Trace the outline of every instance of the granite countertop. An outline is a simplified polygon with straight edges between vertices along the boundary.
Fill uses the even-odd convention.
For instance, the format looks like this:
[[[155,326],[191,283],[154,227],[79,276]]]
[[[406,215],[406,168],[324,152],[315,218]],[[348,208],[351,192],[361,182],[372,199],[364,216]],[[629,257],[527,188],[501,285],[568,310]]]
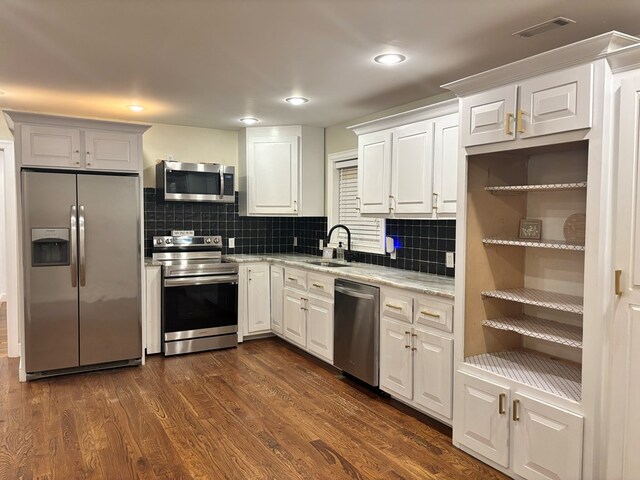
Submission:
[[[307,262],[323,260],[318,256],[295,254],[277,254],[251,254],[223,255],[223,261],[240,263],[259,262],[268,262],[320,272],[358,281],[396,287],[450,299],[454,299],[454,279],[450,277],[411,271],[388,267],[352,262],[346,267],[335,268],[311,264]]]

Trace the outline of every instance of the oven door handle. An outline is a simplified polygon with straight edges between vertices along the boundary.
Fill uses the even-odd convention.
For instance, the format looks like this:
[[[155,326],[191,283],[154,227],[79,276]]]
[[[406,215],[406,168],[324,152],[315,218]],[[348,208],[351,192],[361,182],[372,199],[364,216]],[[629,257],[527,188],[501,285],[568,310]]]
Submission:
[[[238,280],[238,275],[218,275],[216,276],[184,277],[180,278],[166,278],[164,281],[164,287],[194,286],[200,285],[219,284],[229,283],[233,284],[237,284]]]

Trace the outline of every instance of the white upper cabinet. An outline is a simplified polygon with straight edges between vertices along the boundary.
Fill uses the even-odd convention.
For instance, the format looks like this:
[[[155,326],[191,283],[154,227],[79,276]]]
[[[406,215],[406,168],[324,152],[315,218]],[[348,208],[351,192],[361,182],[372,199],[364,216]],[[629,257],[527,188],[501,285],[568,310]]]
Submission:
[[[5,111],[5,118],[17,141],[22,166],[57,169],[73,169],[130,172],[140,172],[142,168],[142,134],[150,127],[146,125],[46,115],[27,112]]]
[[[358,136],[358,189],[357,206],[361,214],[382,217],[434,219],[432,218],[455,218],[457,190],[457,167],[459,151],[457,101],[449,101],[350,127]]]
[[[239,138],[239,174],[240,214],[252,216],[324,216],[324,182],[317,179],[324,179],[324,129],[304,126],[288,126],[286,127],[254,127],[241,130]]]
[[[54,127],[38,125],[23,125],[22,130],[22,164],[26,166],[80,168],[82,166],[80,150],[80,130],[73,128]]]
[[[515,140],[587,128],[591,127],[593,75],[593,64],[586,64],[526,79],[516,84],[495,88],[462,98],[461,104],[462,146],[474,146]]]
[[[87,169],[126,171],[136,171],[138,168],[138,159],[140,158],[138,148],[137,136],[133,134],[107,131],[91,130],[84,130],[85,142],[85,165]]]
[[[424,121],[393,129],[393,167],[392,177],[393,185],[391,199],[391,209],[397,214],[428,214],[432,212],[433,198],[433,121]]]
[[[388,214],[390,210],[391,162],[392,132],[377,132],[371,134],[363,135],[358,141],[358,196],[356,201],[361,213],[382,214]]]

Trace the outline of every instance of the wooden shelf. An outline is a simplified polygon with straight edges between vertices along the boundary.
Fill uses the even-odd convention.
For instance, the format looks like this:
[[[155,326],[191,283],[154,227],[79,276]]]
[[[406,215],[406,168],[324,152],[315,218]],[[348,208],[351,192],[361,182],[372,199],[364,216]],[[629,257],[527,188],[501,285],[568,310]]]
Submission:
[[[515,381],[550,393],[557,396],[580,402],[581,398],[581,367],[548,357],[521,351],[506,351],[504,352],[488,353],[465,358],[465,363]]]
[[[495,329],[511,331],[533,338],[540,339],[559,344],[578,348],[582,348],[583,344],[582,337],[582,328],[527,315],[521,315],[519,316],[510,316],[483,320],[482,325]]]
[[[581,244],[569,243],[565,241],[545,240],[529,240],[505,237],[489,237],[487,238],[483,238],[483,243],[486,245],[500,245],[539,248],[552,249],[560,250],[581,251],[585,251],[585,245]]]
[[[494,298],[530,305],[538,306],[555,310],[569,312],[579,314],[583,314],[583,298],[576,296],[546,291],[524,288],[509,289],[490,291],[485,291],[480,294],[484,297]]]
[[[587,181],[582,182],[565,183],[549,184],[527,185],[486,186],[485,190],[495,194],[516,194],[534,191],[551,191],[574,190],[585,190],[587,187]]]

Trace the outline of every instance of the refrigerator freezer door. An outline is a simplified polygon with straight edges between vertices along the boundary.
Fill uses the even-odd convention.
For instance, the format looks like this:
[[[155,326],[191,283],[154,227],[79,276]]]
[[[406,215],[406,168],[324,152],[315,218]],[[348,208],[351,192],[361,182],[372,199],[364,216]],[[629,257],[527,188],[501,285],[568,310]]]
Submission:
[[[139,358],[142,356],[141,335],[139,199],[139,181],[137,177],[124,176],[78,175],[78,209],[79,263],[80,361],[81,366]]]
[[[79,366],[78,325],[78,287],[73,285],[77,273],[71,249],[75,242],[72,233],[72,217],[76,204],[76,176],[71,174],[43,173],[26,171],[22,173],[24,230],[23,238],[25,287],[25,365],[27,373],[75,367]],[[43,251],[42,231],[52,231],[58,237],[68,236],[67,246],[64,238],[45,246],[49,250]],[[37,254],[34,260],[33,251]]]

